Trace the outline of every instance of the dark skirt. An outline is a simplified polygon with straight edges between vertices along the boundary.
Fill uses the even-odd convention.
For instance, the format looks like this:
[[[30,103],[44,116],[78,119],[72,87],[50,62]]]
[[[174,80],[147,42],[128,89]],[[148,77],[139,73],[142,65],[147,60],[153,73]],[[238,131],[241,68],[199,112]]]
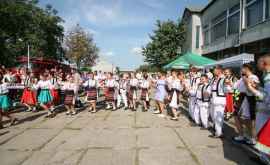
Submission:
[[[87,91],[87,100],[90,101],[97,100],[97,89],[95,88],[88,88]]]
[[[129,100],[133,100],[134,92],[138,91],[137,90],[137,88],[135,87],[130,87],[129,91],[128,92],[128,98]]]
[[[113,88],[107,88],[106,96],[104,97],[106,97],[106,101],[115,101],[115,89]]]
[[[67,105],[74,105],[74,97],[75,95],[73,90],[67,90],[66,92],[65,90],[65,95],[64,104]]]
[[[142,89],[141,92],[141,100],[143,101],[150,101],[148,100],[147,100],[148,90],[149,89]],[[149,95],[148,98],[149,100]]]

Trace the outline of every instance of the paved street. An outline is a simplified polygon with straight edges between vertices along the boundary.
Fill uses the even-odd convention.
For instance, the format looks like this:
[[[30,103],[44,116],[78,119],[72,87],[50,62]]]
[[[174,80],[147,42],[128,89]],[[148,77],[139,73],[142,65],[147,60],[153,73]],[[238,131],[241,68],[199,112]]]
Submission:
[[[95,114],[91,114],[85,110],[74,117],[66,116],[64,112],[59,114],[53,119],[44,119],[44,112],[35,113],[25,112],[15,114],[22,119],[21,123],[13,127],[7,128],[0,131],[0,155],[1,165],[41,165],[45,164],[88,165],[218,165],[232,165],[236,164],[243,165],[257,165],[248,159],[246,153],[241,149],[230,142],[228,137],[223,140],[212,139],[208,137],[209,132],[196,127],[191,127],[187,117],[182,114],[178,123],[165,118],[160,118],[148,112],[134,112],[119,110],[115,112],[107,111],[100,111]]]

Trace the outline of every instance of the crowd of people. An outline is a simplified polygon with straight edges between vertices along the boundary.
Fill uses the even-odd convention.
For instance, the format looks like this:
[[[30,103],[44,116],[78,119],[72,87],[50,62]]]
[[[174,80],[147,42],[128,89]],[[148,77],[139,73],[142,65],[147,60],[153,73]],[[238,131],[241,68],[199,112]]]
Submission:
[[[106,109],[110,109],[114,111],[123,107],[122,109],[136,111],[140,102],[143,112],[154,109],[152,112],[160,117],[165,117],[169,116],[171,120],[177,121],[182,110],[180,106],[182,102],[188,101],[188,115],[194,126],[198,126],[207,130],[214,129],[213,134],[209,137],[218,138],[223,138],[223,127],[224,121],[233,118],[238,134],[232,140],[237,143],[244,143],[250,145],[254,145],[262,154],[264,160],[269,159],[270,149],[270,55],[266,55],[259,58],[257,64],[257,68],[262,74],[255,74],[254,67],[250,64],[244,64],[241,69],[239,76],[234,75],[230,68],[224,68],[217,66],[212,70],[201,70],[193,66],[186,72],[175,70],[153,74],[147,73],[124,73],[119,75],[111,73],[104,73],[100,71],[80,73],[73,69],[69,74],[59,69],[46,70],[42,73],[37,74],[22,68],[14,72],[2,66],[0,70],[0,107],[1,111],[0,120],[0,128],[4,128],[1,121],[3,116],[10,118],[11,125],[15,124],[19,120],[11,114],[9,110],[12,106],[12,102],[19,95],[18,88],[23,89],[20,100],[21,104],[27,107],[27,111],[37,112],[37,106],[48,112],[46,118],[53,118],[56,112],[55,107],[63,104],[66,110],[66,115],[76,115],[77,113],[75,106],[78,102],[87,103],[89,112],[94,113],[98,112],[97,103],[104,98]]]

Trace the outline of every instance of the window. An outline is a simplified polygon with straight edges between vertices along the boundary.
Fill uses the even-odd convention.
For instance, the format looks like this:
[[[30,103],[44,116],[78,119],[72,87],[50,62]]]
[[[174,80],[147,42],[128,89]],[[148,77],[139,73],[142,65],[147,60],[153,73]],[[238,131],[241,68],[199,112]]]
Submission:
[[[226,35],[226,24],[227,18],[226,20],[227,12],[228,11],[225,11],[223,12],[218,16],[212,20],[212,24],[213,24],[211,32],[211,40],[214,41],[222,37],[225,37]]]
[[[229,10],[228,25],[228,35],[235,34],[235,33],[239,33],[240,19],[240,4],[238,4],[234,6],[230,9]]]
[[[200,44],[200,26],[196,26],[196,48],[199,48]]]
[[[209,40],[209,33],[210,35],[209,31],[209,27],[210,26],[206,25],[204,26],[203,27],[203,45],[208,45],[210,41]]]
[[[246,17],[247,27],[249,27],[257,24],[258,23],[262,22],[263,20],[263,0],[258,0],[254,1],[250,0],[251,1],[247,1],[246,13]]]
[[[266,19],[269,19],[270,17],[270,0],[266,0]]]

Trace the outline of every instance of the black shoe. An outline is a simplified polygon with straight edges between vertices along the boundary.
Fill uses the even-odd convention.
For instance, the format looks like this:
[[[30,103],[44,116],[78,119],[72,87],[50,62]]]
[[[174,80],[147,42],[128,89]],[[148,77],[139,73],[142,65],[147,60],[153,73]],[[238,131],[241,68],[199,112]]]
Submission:
[[[217,139],[221,139],[224,138],[223,135],[218,136],[216,135],[210,135],[208,137]]]
[[[0,129],[4,129],[4,127],[1,123],[0,128]]]

